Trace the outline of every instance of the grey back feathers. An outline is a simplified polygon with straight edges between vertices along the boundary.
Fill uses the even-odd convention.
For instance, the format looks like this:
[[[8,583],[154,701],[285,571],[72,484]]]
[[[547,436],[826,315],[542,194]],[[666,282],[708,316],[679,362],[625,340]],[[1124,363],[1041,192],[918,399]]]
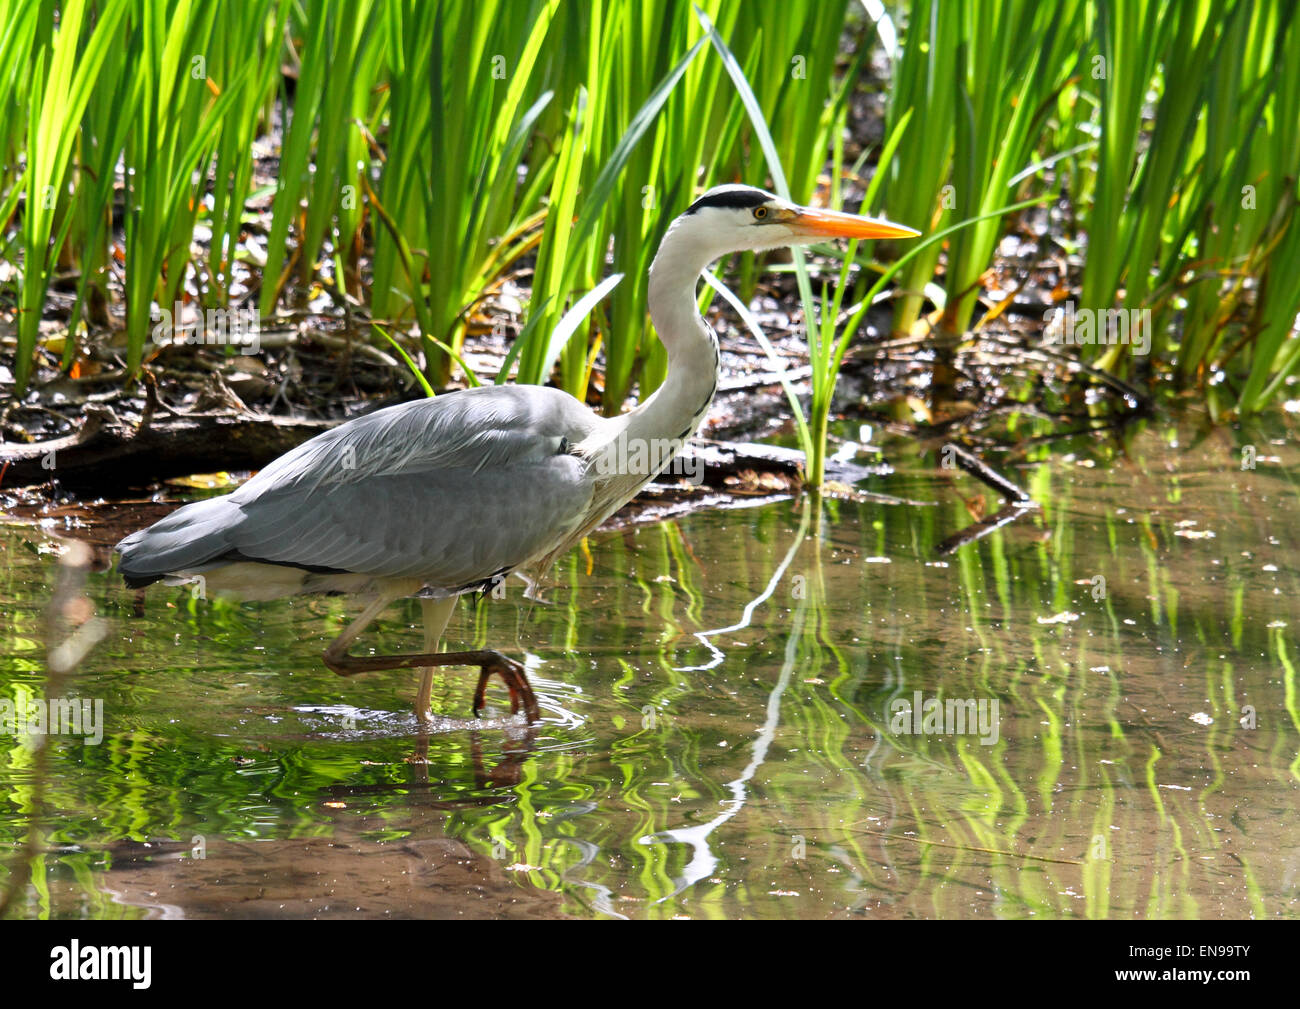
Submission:
[[[436,590],[457,591],[535,560],[585,516],[593,492],[584,462],[567,451],[599,423],[585,407],[559,390],[526,386],[479,387],[375,412],[318,436],[276,460],[230,496],[192,503],[119,543],[120,569],[130,585],[146,584],[167,575],[197,573],[230,564],[252,561],[289,566],[311,572],[349,572],[381,578],[414,578]],[[519,506],[525,488],[528,507]]]
[[[527,386],[485,386],[380,410],[330,430],[275,460],[232,495],[237,502],[287,490],[369,483],[377,478],[445,469],[479,470],[537,461],[555,453],[564,438],[571,442],[588,434],[596,420],[571,397],[551,388]]]

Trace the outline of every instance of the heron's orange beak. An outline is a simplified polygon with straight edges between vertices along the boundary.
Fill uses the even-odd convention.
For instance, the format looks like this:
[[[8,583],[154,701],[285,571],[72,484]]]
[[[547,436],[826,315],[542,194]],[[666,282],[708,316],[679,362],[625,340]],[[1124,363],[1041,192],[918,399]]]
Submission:
[[[881,219],[876,219],[824,209],[801,208],[795,217],[788,222],[788,226],[807,235],[856,239],[912,238],[922,234],[917,230]]]

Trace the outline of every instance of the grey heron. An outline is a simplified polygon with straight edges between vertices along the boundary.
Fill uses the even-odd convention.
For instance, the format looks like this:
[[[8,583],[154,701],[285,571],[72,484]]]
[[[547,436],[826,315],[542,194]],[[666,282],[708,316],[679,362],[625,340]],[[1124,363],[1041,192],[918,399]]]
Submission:
[[[648,301],[651,319],[669,357],[666,381],[634,410],[604,419],[564,391],[540,386],[484,386],[382,409],[340,425],[278,458],[229,495],[190,503],[118,543],[119,569],[129,586],[202,580],[205,590],[259,600],[313,592],[367,593],[372,600],[324,651],[324,664],[342,676],[383,669],[418,668],[423,672],[415,709],[421,723],[428,718],[433,671],[436,666],[477,666],[480,673],[472,708],[478,716],[491,675],[503,677],[514,712],[538,721],[539,707],[521,664],[494,650],[441,652],[440,641],[459,595],[492,587],[515,572],[539,580],[553,562],[628,501],[669,463],[676,450],[696,432],[711,404],[719,376],[718,338],[697,312],[696,294],[700,273],[724,254],[806,244],[829,238],[913,238],[920,232],[887,221],[796,205],[758,188],[728,184],[707,191],[669,226],[649,271]],[[408,655],[352,656],[348,648],[395,599],[418,595],[422,600],[425,652]]]

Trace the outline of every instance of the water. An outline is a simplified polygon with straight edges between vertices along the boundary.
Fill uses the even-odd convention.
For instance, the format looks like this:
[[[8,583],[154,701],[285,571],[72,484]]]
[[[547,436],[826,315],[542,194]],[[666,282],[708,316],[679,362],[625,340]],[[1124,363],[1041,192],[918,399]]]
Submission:
[[[245,605],[192,599],[186,589],[152,588],[138,617],[134,597],[111,572],[92,573],[85,589],[108,633],[64,685],[64,694],[104,701],[103,741],[52,736],[35,875],[10,913],[33,917],[410,917],[1299,917],[1300,683],[1297,676],[1298,453],[1284,428],[1246,434],[1160,421],[1108,438],[1034,450],[1025,469],[1003,462],[1044,507],[945,558],[933,547],[997,504],[991,491],[901,443],[887,447],[897,471],[863,486],[922,504],[789,501],[595,535],[556,568],[545,605],[530,605],[518,591],[457,610],[446,644],[525,654],[546,718],[534,731],[512,723],[500,689],[488,723],[467,723],[474,670],[442,670],[434,684],[437,730],[421,737],[411,709],[415,677],[400,670],[341,680],[322,666],[319,653],[359,604],[334,598]],[[46,616],[61,541],[51,529],[13,525],[0,530],[5,567],[1,699],[43,693]],[[0,736],[0,858],[12,874],[33,824],[36,774],[29,740]],[[353,650],[420,651],[419,606],[396,604]],[[918,697],[967,702],[986,725],[922,724],[897,710]],[[1240,468],[1247,442],[1256,468]]]

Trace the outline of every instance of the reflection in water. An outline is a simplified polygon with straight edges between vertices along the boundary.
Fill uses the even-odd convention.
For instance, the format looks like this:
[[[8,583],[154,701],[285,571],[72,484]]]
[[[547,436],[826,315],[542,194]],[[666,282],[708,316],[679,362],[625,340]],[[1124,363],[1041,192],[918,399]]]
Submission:
[[[942,557],[937,547],[995,505],[981,486],[942,475],[932,460],[896,458],[897,471],[868,487],[933,506],[788,502],[599,535],[559,564],[544,606],[513,597],[461,608],[450,634],[477,647],[490,640],[526,656],[547,719],[529,734],[501,715],[487,725],[421,736],[407,706],[412,680],[400,671],[342,685],[318,655],[356,608],[337,598],[243,605],[151,591],[141,608],[111,572],[91,574],[85,591],[109,632],[60,689],[104,704],[103,743],[50,736],[47,793],[40,801],[29,740],[0,734],[0,864],[25,882],[16,911],[28,917],[283,915],[558,915],[622,917],[1294,917],[1300,904],[1300,860],[1293,843],[1300,778],[1300,703],[1296,667],[1297,455],[1286,431],[1208,432],[1152,424],[1112,442],[1084,442],[1005,461],[1042,508]],[[6,576],[0,697],[19,704],[45,695],[45,616],[59,542],[36,527],[0,529]],[[941,703],[998,701],[997,742],[941,722],[918,734],[891,725],[891,702],[919,695]],[[422,640],[414,601],[378,623],[375,651],[409,652]],[[435,679],[433,705],[452,727],[467,707],[473,678],[448,669]],[[1244,443],[1261,446],[1255,470],[1240,469]]]
[[[709,837],[715,829],[735,816],[745,804],[746,786],[764,760],[775,735],[780,718],[781,700],[789,684],[795,663],[795,649],[803,629],[806,595],[798,605],[777,684],[770,694],[766,708],[766,719],[757,736],[752,757],[739,777],[726,786],[733,796],[722,813],[709,822],[690,828],[669,829],[642,840],[647,843],[672,841],[690,846],[693,852],[691,860],[675,883],[673,892],[659,900],[665,901],[712,874],[719,863],[709,847]],[[694,635],[714,654],[714,662],[704,666],[679,668],[682,672],[708,670],[725,660],[725,655],[707,640],[717,635],[742,630],[748,627],[757,606],[772,596],[807,535],[811,501],[804,499],[801,522],[793,544],[782,561],[762,595],[746,604],[741,621],[726,628],[698,632]]]
[[[738,622],[725,627],[708,630],[697,631],[694,635],[711,653],[711,660],[703,665],[678,667],[678,672],[703,672],[718,667],[726,658],[726,654],[711,643],[710,639],[720,635],[743,630],[751,625],[755,610],[770,599],[779,586],[807,533],[810,502],[805,501],[800,525],[792,546],[776,569],[763,592],[745,604]]]

